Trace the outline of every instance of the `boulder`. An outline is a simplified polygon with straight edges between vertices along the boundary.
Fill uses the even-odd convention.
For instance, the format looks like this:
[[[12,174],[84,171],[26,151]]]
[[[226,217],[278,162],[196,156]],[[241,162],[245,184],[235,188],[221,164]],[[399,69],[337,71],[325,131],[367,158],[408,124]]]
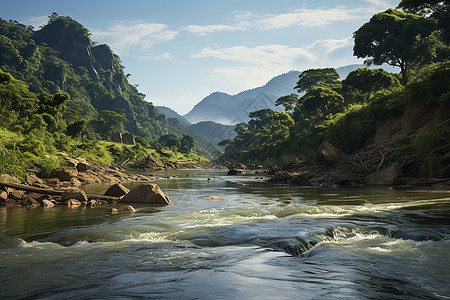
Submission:
[[[72,189],[74,190],[64,191],[61,196],[62,197],[62,201],[66,201],[70,199],[75,199],[79,201],[88,201],[87,197],[85,193],[82,189]]]
[[[146,185],[141,185],[135,188],[128,193],[122,200],[122,202],[127,203],[145,203],[149,204],[168,205],[172,204],[170,200],[159,187],[157,184],[144,184]]]
[[[131,191],[120,183],[113,185],[106,191],[104,195],[106,196],[119,197],[123,196],[129,193]]]
[[[71,181],[72,178],[77,176],[78,174],[78,170],[74,167],[61,167],[55,170],[55,176],[61,181]]]
[[[395,163],[382,170],[377,173],[366,176],[365,180],[364,181],[366,185],[394,185],[400,183],[400,179],[403,177],[403,173],[398,163]]]
[[[99,204],[98,203],[97,201],[92,199],[93,200],[89,200],[86,205],[87,206],[91,208],[95,207]]]
[[[1,191],[0,194],[0,202],[6,201],[8,199],[8,195],[6,191]]]
[[[70,199],[66,201],[62,204],[72,207],[76,207],[81,206],[81,202],[79,200],[75,199]]]
[[[15,177],[8,174],[0,174],[0,182],[4,183],[21,184],[22,182],[22,181]]]
[[[88,170],[90,166],[88,162],[83,158],[79,157],[78,159],[77,157],[77,162],[76,167],[79,173],[80,172],[84,172]]]
[[[111,208],[111,213],[113,214],[117,214],[118,213],[118,209],[116,208]]]
[[[345,163],[346,160],[347,162],[348,156],[332,144],[329,142],[324,140],[320,145],[317,151],[316,152],[316,159],[323,164],[330,166],[332,166],[338,163]]]
[[[392,137],[394,134],[400,130],[400,122],[401,124],[400,118],[396,117],[391,118],[383,121],[377,130],[374,138],[373,143],[377,145],[381,144]]]
[[[43,180],[37,176],[33,173],[27,173],[26,175],[25,182],[30,185],[40,186],[44,184]]]
[[[122,141],[124,144],[135,145],[135,139],[133,135],[134,134],[128,133],[124,133],[122,139]]]

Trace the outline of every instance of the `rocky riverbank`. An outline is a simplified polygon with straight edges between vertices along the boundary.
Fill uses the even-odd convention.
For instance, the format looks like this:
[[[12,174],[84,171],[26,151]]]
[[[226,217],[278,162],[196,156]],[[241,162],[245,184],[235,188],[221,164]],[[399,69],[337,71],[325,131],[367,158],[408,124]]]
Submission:
[[[300,164],[272,170],[271,182],[290,182],[303,185],[312,185],[328,187],[349,186],[392,186],[406,188],[426,188],[444,190],[450,190],[450,142],[449,121],[450,112],[447,105],[443,108],[434,104],[429,105],[421,103],[409,102],[402,115],[388,117],[377,121],[375,134],[366,141],[365,146],[349,156],[327,141],[323,141],[313,156],[307,158]]]
[[[55,177],[49,178],[44,178],[43,173],[38,167],[34,167],[27,171],[24,182],[9,174],[0,174],[0,206],[22,206],[33,207],[42,206],[49,207],[58,205],[94,207],[108,202],[113,204],[142,202],[150,204],[163,205],[171,204],[170,200],[159,188],[156,184],[146,183],[131,191],[122,186],[121,182],[137,181],[148,182],[154,180],[155,176],[146,176],[139,174],[125,172],[125,168],[118,166],[106,166],[93,162],[89,162],[83,158],[73,158],[61,152],[67,164],[55,170]],[[79,187],[85,184],[92,184],[94,183],[111,183],[112,185],[104,195],[88,195]],[[159,168],[147,168],[147,170],[159,170]],[[188,167],[189,163],[182,166]]]

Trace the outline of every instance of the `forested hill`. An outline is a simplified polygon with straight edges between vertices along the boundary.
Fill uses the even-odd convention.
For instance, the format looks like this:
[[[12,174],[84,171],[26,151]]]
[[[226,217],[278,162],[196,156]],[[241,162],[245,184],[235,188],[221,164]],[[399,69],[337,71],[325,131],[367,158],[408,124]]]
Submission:
[[[149,102],[144,100],[145,95],[139,92],[136,87],[129,83],[120,59],[108,45],[96,45],[91,41],[89,31],[85,27],[69,17],[63,17],[53,13],[44,27],[35,32],[33,28],[14,21],[7,21],[0,19],[0,69],[27,84],[31,92],[40,93],[45,92],[51,94],[58,92],[67,92],[71,98],[64,103],[68,109],[65,113],[66,123],[72,123],[83,119],[88,125],[85,132],[87,139],[109,139],[113,130],[128,131],[149,141],[155,140],[164,135],[173,134],[181,138],[182,134],[187,134],[181,126],[167,122],[166,117]],[[113,127],[104,129],[89,125],[101,115],[103,110],[104,115],[114,116],[124,114],[127,119]],[[211,144],[207,138],[197,135],[196,140],[197,144],[205,148]]]

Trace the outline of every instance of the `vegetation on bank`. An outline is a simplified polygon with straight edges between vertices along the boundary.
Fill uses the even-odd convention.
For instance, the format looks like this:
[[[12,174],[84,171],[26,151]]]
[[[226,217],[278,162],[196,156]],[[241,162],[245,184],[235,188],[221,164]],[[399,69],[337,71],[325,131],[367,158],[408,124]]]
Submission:
[[[0,109],[2,118],[0,120],[0,173],[6,173],[23,178],[27,169],[33,166],[39,167],[42,171],[44,177],[51,177],[55,169],[64,164],[64,160],[57,153],[64,152],[75,157],[79,156],[108,165],[115,163],[120,164],[126,161],[133,162],[141,161],[151,154],[155,157],[169,161],[184,161],[205,162],[207,158],[200,156],[194,151],[194,139],[186,134],[180,139],[173,135],[166,135],[157,140],[150,141],[141,137],[136,137],[136,145],[129,145],[102,140],[88,139],[83,133],[88,127],[97,135],[108,135],[115,130],[120,130],[127,119],[123,114],[112,111],[101,111],[98,118],[88,121],[84,120],[78,121],[68,117],[66,103],[70,98],[69,94],[59,92],[52,95],[45,92],[38,94],[31,92],[25,83],[0,70]]]
[[[401,115],[409,102],[417,102],[438,107],[438,113],[435,117],[439,128],[431,129],[421,132],[411,141],[403,145],[397,156],[413,155],[425,157],[431,155],[434,146],[450,141],[450,125],[447,121],[450,104],[450,51],[448,33],[448,14],[450,10],[449,2],[423,1],[418,6],[416,2],[404,0],[399,4],[405,11],[390,9],[374,15],[370,20],[354,33],[355,42],[354,49],[354,56],[365,58],[368,66],[373,65],[389,64],[400,68],[400,74],[393,74],[380,69],[361,68],[350,73],[342,81],[334,68],[305,70],[300,76],[295,88],[300,94],[291,94],[279,98],[275,104],[284,106],[285,112],[277,112],[267,109],[251,112],[249,123],[241,123],[236,126],[237,136],[232,140],[225,140],[220,143],[227,146],[221,160],[245,162],[294,163],[316,150],[321,141],[325,139],[330,140],[347,153],[360,149],[376,131],[378,121],[384,120],[391,116]]]

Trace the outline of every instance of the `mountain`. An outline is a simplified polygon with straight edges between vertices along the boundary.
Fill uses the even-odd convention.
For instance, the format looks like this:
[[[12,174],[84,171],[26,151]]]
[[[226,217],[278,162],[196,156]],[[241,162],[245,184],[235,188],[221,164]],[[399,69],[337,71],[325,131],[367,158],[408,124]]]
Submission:
[[[206,97],[202,100],[188,113],[184,117],[192,123],[196,123],[202,121],[213,121],[226,124],[236,124],[242,122],[247,122],[249,119],[248,114],[253,111],[266,108],[281,112],[282,108],[274,105],[275,101],[281,96],[290,94],[296,92],[294,89],[301,71],[292,71],[277,76],[273,78],[263,86],[241,92],[235,95],[231,95],[221,92],[215,92]],[[352,71],[365,66],[356,64],[337,68],[336,70],[339,74],[341,79],[345,78],[351,70]]]
[[[101,132],[98,126],[94,125],[102,111],[112,111],[126,116],[123,130],[143,138],[149,142],[168,134],[173,134],[180,138],[185,134],[193,136],[198,150],[205,149],[218,150],[216,140],[205,137],[188,128],[190,123],[186,121],[170,122],[168,118],[150,102],[144,100],[146,96],[139,92],[136,87],[129,83],[119,56],[107,45],[97,45],[91,41],[89,31],[81,24],[69,17],[53,16],[41,30],[34,31],[32,27],[13,21],[7,21],[0,18],[0,70],[9,73],[15,78],[27,84],[30,91],[35,93],[54,94],[61,91],[70,94],[70,99],[65,102],[67,109],[64,116],[69,125],[84,119],[87,125],[86,135],[89,140],[111,139],[110,132]]]
[[[189,126],[189,128],[206,137],[217,139],[219,142],[226,139],[232,139],[236,136],[236,132],[234,131],[235,125],[225,125],[211,121],[203,121]]]
[[[169,119],[173,118],[178,119],[181,123],[182,124],[186,126],[190,126],[191,124],[187,119],[180,115],[175,111],[168,107],[164,106],[155,106],[159,111],[165,115],[167,119]]]

